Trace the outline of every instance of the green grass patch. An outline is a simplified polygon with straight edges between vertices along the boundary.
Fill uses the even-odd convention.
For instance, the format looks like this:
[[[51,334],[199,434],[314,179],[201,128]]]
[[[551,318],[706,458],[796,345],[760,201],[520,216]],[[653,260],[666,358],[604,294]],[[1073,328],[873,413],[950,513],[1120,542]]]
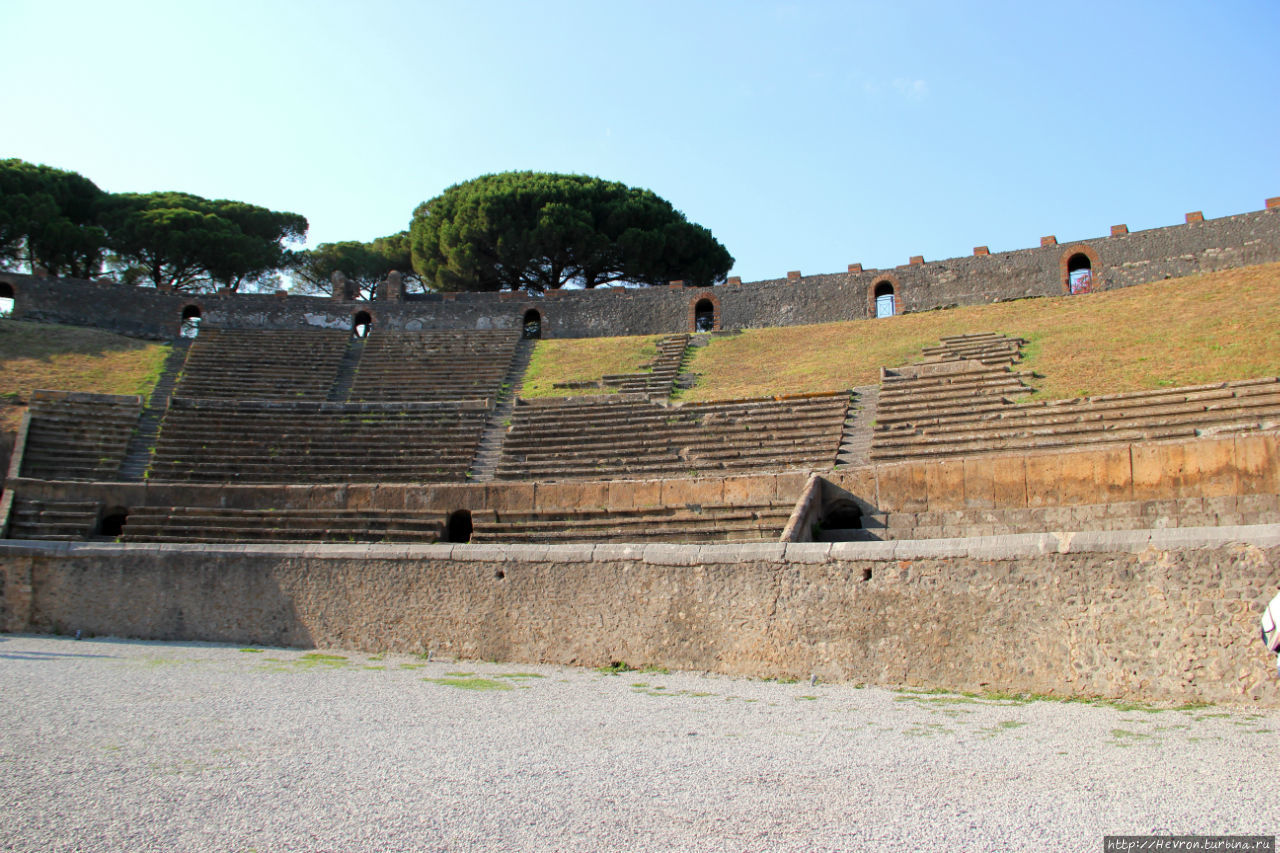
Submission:
[[[239,651],[243,653],[251,653],[255,654],[259,653],[263,653],[264,649],[250,648],[241,648]]]
[[[530,679],[540,679],[546,676],[536,673],[516,672],[514,673],[506,673],[495,676],[497,678],[517,680]]]
[[[880,367],[902,365],[918,358],[921,349],[947,335],[991,331],[1030,339],[1020,368],[1043,374],[1031,399],[1058,399],[1277,375],[1280,370],[1280,263],[1194,276],[1082,296],[1029,299],[906,315],[885,319],[748,330],[736,335],[713,338],[709,346],[693,349],[686,369],[702,376],[698,385],[680,395],[682,400],[695,401],[839,390],[878,383]]]
[[[596,671],[604,675],[618,675],[625,672],[632,672],[636,670],[625,662],[617,661],[613,661],[609,665],[597,668]]]
[[[556,382],[589,382],[598,380],[605,375],[642,372],[648,370],[642,366],[657,356],[656,342],[663,336],[631,336],[627,337],[540,340],[535,345],[520,396],[527,398],[577,396],[587,394],[611,393],[617,389],[598,388],[590,389],[558,389],[553,387]]]
[[[148,396],[158,380],[170,345],[140,340],[95,329],[4,319],[0,319],[0,432],[16,432],[24,408],[35,389],[83,391],[95,393]]]
[[[423,681],[467,690],[482,691],[505,691],[513,689],[512,685],[495,680],[479,677],[451,677],[447,676],[438,678],[424,678]]]

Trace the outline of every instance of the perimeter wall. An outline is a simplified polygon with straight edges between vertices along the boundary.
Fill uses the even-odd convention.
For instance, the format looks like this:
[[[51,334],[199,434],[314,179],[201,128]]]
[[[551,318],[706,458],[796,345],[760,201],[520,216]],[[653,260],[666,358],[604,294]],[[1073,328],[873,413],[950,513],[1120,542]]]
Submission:
[[[582,337],[691,332],[698,302],[710,302],[717,328],[725,330],[819,323],[874,317],[874,294],[879,284],[893,288],[899,313],[1066,293],[1068,260],[1079,254],[1090,260],[1094,290],[1105,290],[1198,273],[1280,261],[1280,198],[1274,198],[1260,211],[1208,220],[1188,213],[1184,224],[1131,233],[1115,225],[1112,236],[1063,244],[1048,236],[1038,248],[992,253],[979,246],[973,256],[926,262],[921,258],[889,270],[865,270],[855,263],[846,272],[805,276],[796,271],[783,278],[744,283],[735,279],[714,288],[659,287],[553,291],[535,297],[525,293],[471,293],[402,295],[389,286],[374,302],[277,294],[178,294],[102,281],[95,282],[0,273],[0,282],[14,292],[16,319],[101,327],[128,335],[162,339],[176,336],[184,311],[195,308],[206,326],[245,329],[351,328],[355,314],[368,311],[375,327],[393,330],[450,329],[520,329],[527,311],[539,312],[543,337]]]
[[[427,652],[455,658],[600,666],[616,661],[762,677],[835,680],[971,691],[1013,691],[1181,702],[1239,702],[1280,708],[1275,665],[1258,640],[1258,616],[1280,580],[1280,525],[1246,527],[1010,536],[962,540],[736,545],[428,546],[174,546],[0,542],[4,630],[403,652]]]

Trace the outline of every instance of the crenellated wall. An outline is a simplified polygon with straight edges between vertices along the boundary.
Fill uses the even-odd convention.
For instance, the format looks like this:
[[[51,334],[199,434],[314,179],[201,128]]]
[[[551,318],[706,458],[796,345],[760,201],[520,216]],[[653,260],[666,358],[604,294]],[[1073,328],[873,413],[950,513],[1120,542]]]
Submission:
[[[1068,259],[1079,252],[1091,260],[1094,290],[1113,289],[1186,275],[1280,261],[1280,198],[1271,198],[1264,210],[1208,220],[1193,212],[1183,224],[1130,233],[1125,226],[1113,226],[1111,236],[1062,244],[1047,236],[1037,248],[993,253],[979,246],[973,256],[933,261],[914,256],[908,264],[886,270],[865,270],[855,263],[846,272],[805,276],[795,271],[783,278],[743,283],[736,279],[715,288],[660,287],[554,291],[536,296],[523,293],[419,294],[364,303],[332,298],[253,294],[177,294],[116,284],[0,273],[15,295],[14,318],[99,327],[139,337],[170,338],[177,334],[184,310],[195,305],[205,326],[266,329],[351,328],[355,314],[367,310],[378,327],[396,330],[435,329],[518,329],[529,309],[540,312],[544,337],[583,337],[690,332],[697,302],[711,300],[719,328],[729,330],[862,319],[875,315],[873,294],[878,283],[891,283],[900,313],[1066,293]]]

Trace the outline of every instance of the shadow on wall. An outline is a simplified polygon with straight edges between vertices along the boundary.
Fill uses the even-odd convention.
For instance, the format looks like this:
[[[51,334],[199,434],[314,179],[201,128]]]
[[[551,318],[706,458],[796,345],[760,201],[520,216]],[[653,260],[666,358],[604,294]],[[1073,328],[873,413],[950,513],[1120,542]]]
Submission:
[[[20,585],[28,579],[13,576],[28,570],[31,590],[27,612],[6,611],[4,630],[64,634],[109,635],[156,640],[193,640],[309,648],[315,645],[311,630],[294,605],[302,596],[298,588],[285,588],[285,582],[301,583],[307,572],[272,572],[234,555],[221,555],[219,559],[200,559],[193,555],[176,567],[173,554],[133,554],[125,556],[77,559],[72,570],[47,558],[0,557],[0,572],[5,572],[4,583]]]

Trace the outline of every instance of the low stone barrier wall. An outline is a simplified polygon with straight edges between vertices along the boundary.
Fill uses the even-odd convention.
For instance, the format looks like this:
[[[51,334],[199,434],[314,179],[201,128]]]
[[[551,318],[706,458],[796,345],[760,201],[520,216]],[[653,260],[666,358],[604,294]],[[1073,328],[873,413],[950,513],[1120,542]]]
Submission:
[[[1137,698],[1167,702],[1246,702],[1280,708],[1274,660],[1258,641],[1258,616],[1280,582],[1280,524],[1249,527],[1026,535],[959,540],[694,546],[659,545],[533,546],[181,546],[0,542],[4,630],[420,652],[467,658],[596,666],[616,661],[762,677],[821,678],[929,688]]]

